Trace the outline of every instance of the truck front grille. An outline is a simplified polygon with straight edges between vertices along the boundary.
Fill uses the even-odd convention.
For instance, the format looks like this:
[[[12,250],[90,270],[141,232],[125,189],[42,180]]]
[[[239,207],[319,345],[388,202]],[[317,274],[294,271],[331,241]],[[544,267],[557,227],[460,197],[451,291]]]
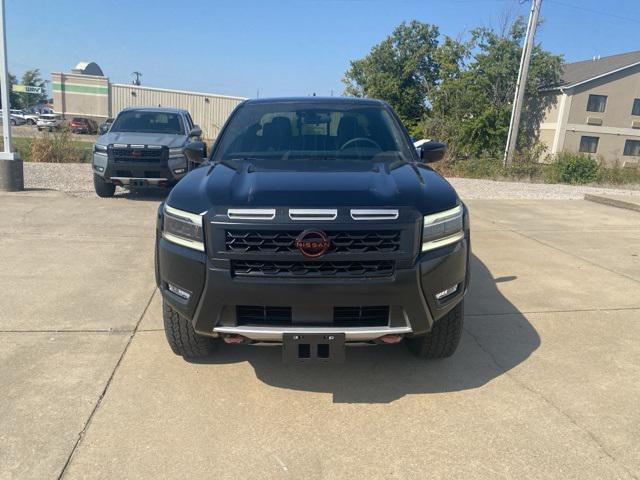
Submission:
[[[359,307],[334,307],[334,315],[333,322],[334,326],[348,327],[371,326],[386,326],[389,322],[389,306],[363,306]]]
[[[283,326],[290,325],[292,321],[291,307],[259,306],[236,305],[236,318],[238,325],[264,325]]]
[[[150,148],[112,147],[108,149],[108,156],[115,162],[143,162],[158,163],[165,158],[165,148]]]
[[[317,326],[354,327],[388,326],[389,321],[389,306],[350,306],[346,307],[333,307],[333,318],[317,324]],[[236,305],[236,319],[237,325],[242,326],[250,325],[255,326],[293,326],[297,324],[308,326],[316,325],[308,322],[302,322],[296,323],[292,316],[292,308],[288,307],[245,305]]]
[[[299,252],[294,241],[301,231],[270,231],[248,230],[227,230],[225,240],[227,251],[245,253],[249,252],[266,253],[284,253]],[[397,252],[400,247],[400,231],[394,230],[387,231],[381,230],[377,231],[326,231],[330,241],[330,246],[327,253],[368,253],[373,252],[384,253]]]
[[[250,260],[231,260],[232,273],[237,276],[291,277],[379,277],[392,275],[394,270],[394,262],[389,260],[359,261],[272,261]]]

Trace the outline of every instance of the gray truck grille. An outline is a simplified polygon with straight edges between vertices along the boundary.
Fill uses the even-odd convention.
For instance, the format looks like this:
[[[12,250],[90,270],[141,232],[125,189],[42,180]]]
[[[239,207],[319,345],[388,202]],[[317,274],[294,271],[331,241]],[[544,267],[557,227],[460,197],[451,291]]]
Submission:
[[[301,231],[269,231],[247,230],[227,230],[225,241],[227,251],[245,253],[249,252],[266,253],[283,253],[299,252],[294,241]],[[395,230],[391,231],[379,230],[381,231],[326,231],[330,241],[330,247],[327,253],[366,253],[373,252],[384,253],[397,252],[400,247],[400,231]]]
[[[140,148],[122,147],[116,148],[112,147],[107,151],[111,159],[116,162],[147,162],[158,163],[165,157],[164,148]]]

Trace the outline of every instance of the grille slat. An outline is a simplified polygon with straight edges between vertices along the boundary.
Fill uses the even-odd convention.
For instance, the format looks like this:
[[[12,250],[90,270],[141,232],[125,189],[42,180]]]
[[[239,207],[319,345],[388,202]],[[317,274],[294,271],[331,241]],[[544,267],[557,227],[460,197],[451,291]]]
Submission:
[[[296,239],[301,231],[270,231],[248,230],[226,230],[225,247],[227,251],[242,253],[295,253],[299,252],[295,244]],[[381,231],[326,231],[330,241],[330,246],[327,253],[390,253],[400,250],[400,231]]]
[[[108,151],[109,157],[115,162],[142,162],[159,163],[165,157],[164,148],[148,148],[140,147],[142,148],[120,147],[111,147]]]
[[[334,326],[340,326],[344,327],[351,326],[383,326],[388,325],[389,317],[389,306],[363,306],[361,307],[334,307],[334,318],[333,322]]]
[[[236,317],[238,325],[290,325],[292,321],[291,307],[257,306],[252,306],[238,305],[236,308]]]
[[[278,261],[244,260],[232,260],[231,265],[233,274],[237,276],[264,276],[287,277],[375,277],[392,275],[394,270],[394,262],[389,260],[359,261]]]

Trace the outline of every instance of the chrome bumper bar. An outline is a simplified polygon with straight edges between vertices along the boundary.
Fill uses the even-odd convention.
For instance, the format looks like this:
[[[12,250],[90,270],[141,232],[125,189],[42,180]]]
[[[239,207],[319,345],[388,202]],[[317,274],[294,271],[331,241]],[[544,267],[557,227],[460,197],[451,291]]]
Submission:
[[[151,185],[156,185],[162,182],[166,182],[169,180],[166,178],[154,178],[132,177],[111,177],[111,179],[119,182],[123,185],[129,185],[131,181],[144,181]]]
[[[383,336],[392,334],[397,335],[408,334],[412,332],[411,327],[352,327],[348,328],[330,327],[258,327],[240,326],[238,327],[215,327],[214,332],[219,334],[240,335],[255,341],[276,342],[281,342],[285,333],[298,334],[329,334],[344,333],[346,342],[360,342],[371,341]]]

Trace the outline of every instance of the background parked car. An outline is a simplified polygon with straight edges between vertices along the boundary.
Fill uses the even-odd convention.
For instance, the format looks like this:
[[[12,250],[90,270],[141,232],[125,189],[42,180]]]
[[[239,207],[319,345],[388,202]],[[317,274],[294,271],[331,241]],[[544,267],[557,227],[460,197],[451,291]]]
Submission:
[[[26,120],[11,113],[10,114],[10,123],[12,126],[23,125],[26,123]],[[3,122],[3,119],[1,115],[1,109],[0,112],[0,124],[4,123]]]
[[[39,117],[39,114],[32,110],[25,110],[11,109],[11,114],[17,117],[21,118],[25,120],[26,124],[31,125],[36,125],[37,121]]]
[[[78,117],[74,117],[69,123],[69,128],[73,133],[88,134],[93,134],[97,132],[97,127],[96,123],[92,120],[86,118]]]
[[[59,129],[62,125],[63,121],[60,115],[54,114],[42,114],[39,118],[36,124],[39,131],[46,130],[50,131]]]

